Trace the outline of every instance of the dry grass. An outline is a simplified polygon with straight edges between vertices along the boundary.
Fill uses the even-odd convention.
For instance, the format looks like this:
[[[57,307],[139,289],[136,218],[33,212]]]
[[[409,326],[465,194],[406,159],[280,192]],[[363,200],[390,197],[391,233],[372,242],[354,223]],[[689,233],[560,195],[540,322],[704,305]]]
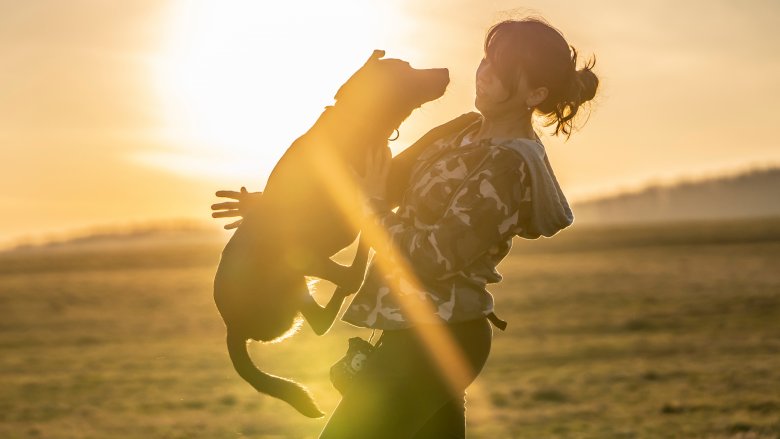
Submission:
[[[493,289],[499,315],[510,322],[508,332],[496,334],[493,352],[484,372],[469,394],[469,434],[478,438],[778,438],[780,434],[780,220],[690,224],[615,229],[575,228],[548,242],[517,242],[512,255],[501,266],[505,281]],[[68,252],[67,248],[0,254],[0,347],[0,438],[139,438],[315,437],[325,421],[305,419],[277,400],[258,395],[234,374],[223,345],[223,327],[211,300],[211,281],[220,249],[216,244],[178,244]],[[344,353],[347,336],[369,334],[341,324],[326,337],[315,337],[308,328],[284,344],[254,347],[253,355],[265,370],[291,376],[308,385],[326,412],[334,408],[339,398],[327,380],[328,366]]]

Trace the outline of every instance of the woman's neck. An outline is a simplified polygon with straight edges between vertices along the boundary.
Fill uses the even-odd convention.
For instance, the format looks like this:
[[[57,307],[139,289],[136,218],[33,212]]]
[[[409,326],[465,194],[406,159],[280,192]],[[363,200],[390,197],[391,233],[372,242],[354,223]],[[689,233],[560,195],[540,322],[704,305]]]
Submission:
[[[473,138],[474,141],[491,138],[496,139],[526,138],[531,139],[536,139],[536,135],[533,129],[530,116],[528,113],[521,114],[517,113],[506,113],[499,115],[483,115],[483,121],[479,130]]]

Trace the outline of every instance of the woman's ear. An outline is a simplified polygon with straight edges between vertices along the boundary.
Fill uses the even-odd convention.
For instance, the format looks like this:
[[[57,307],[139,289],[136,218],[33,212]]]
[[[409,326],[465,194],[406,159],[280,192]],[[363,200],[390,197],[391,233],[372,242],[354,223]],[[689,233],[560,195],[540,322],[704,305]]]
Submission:
[[[531,90],[526,100],[526,105],[532,108],[536,107],[546,100],[549,94],[549,91],[547,87],[538,87],[538,88]]]

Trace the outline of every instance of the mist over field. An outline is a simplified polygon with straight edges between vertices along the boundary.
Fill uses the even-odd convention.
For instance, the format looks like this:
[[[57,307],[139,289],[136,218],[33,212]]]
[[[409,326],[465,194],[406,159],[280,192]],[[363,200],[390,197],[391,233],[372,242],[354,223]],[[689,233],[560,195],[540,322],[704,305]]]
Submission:
[[[574,210],[578,223],[605,224],[676,221],[685,220],[751,218],[780,216],[780,168],[755,169],[724,176],[684,180],[671,184],[655,184],[636,191],[626,191],[618,194],[575,203]]]
[[[468,437],[484,438],[778,438],[780,426],[780,219],[600,226],[576,225],[550,240],[517,240],[511,255],[499,265],[505,281],[493,287],[497,314],[510,323],[506,332],[495,332],[492,353],[484,372],[468,392]],[[224,328],[212,300],[211,284],[225,236],[202,231],[137,236],[114,241],[96,240],[0,253],[0,347],[0,437],[6,438],[306,438],[315,437],[326,421],[305,419],[287,405],[257,393],[234,373],[224,346]],[[285,374],[307,385],[323,409],[330,414],[339,399],[328,379],[328,367],[345,353],[347,337],[370,333],[339,323],[325,337],[316,337],[306,325],[296,337],[276,345],[252,345],[251,355],[267,372]],[[314,294],[322,303],[333,289],[321,282]]]
[[[620,191],[613,195],[572,202],[576,225],[595,226],[601,225],[617,226],[624,224],[660,223],[703,220],[707,221],[780,217],[780,203],[777,198],[780,193],[780,167],[752,169],[708,178],[687,178],[664,184],[646,184],[641,189]],[[152,242],[175,241],[223,242],[229,235],[207,219],[205,213],[203,218],[173,219],[124,224],[109,224],[87,228],[75,229],[55,234],[28,234],[7,242],[0,242],[0,251],[10,248],[29,249],[39,247],[135,245]]]

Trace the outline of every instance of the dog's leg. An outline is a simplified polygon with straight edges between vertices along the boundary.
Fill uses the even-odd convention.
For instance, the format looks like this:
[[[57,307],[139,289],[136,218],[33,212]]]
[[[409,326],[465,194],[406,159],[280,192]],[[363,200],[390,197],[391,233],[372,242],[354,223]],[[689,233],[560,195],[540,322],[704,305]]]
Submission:
[[[347,295],[352,294],[359,287],[362,282],[366,266],[369,248],[370,248],[364,239],[360,239],[358,245],[357,253],[351,266],[346,266],[336,263],[328,258],[323,261],[318,261],[311,264],[305,274],[332,282],[349,293]]]
[[[321,307],[314,299],[309,296],[301,307],[301,313],[317,335],[324,335],[332,325],[346,297],[354,293],[358,288],[362,282],[367,263],[368,253],[370,248],[362,238],[359,242],[357,252],[351,266],[347,267],[339,265],[339,267],[350,269],[352,276],[358,279],[351,288],[340,284],[336,289],[326,307]]]
[[[324,260],[311,263],[306,273],[307,276],[311,276],[330,281],[339,286],[344,286],[351,287],[355,282],[355,273],[352,271],[350,266],[344,266],[329,259]]]
[[[304,318],[317,335],[323,335],[330,329],[344,301],[348,294],[344,294],[341,288],[337,288],[326,306],[322,307],[315,301],[313,297],[308,296],[303,303],[300,310]]]

